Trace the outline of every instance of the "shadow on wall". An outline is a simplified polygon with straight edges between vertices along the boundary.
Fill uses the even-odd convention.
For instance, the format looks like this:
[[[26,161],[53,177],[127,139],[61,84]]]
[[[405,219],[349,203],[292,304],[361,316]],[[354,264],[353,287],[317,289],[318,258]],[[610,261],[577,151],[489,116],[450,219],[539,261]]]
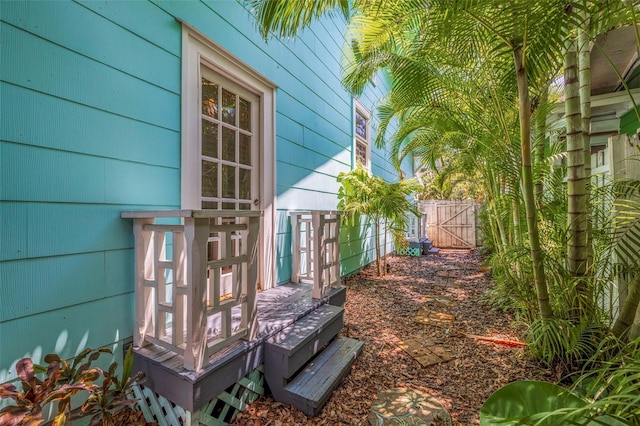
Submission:
[[[55,353],[66,359],[71,359],[88,347],[95,348],[86,344],[90,341],[91,330],[86,330],[81,336],[71,337],[69,333],[66,329],[59,332],[52,350],[43,351],[43,345],[38,345],[31,351],[22,354],[19,358],[13,359],[6,369],[0,369],[0,383],[10,382],[17,380],[16,366],[17,362],[24,358],[31,358],[34,364],[42,365],[46,364],[44,360],[45,356],[50,353]],[[120,367],[122,363],[124,351],[131,341],[130,335],[123,337],[120,330],[116,330],[112,343],[105,347],[112,351],[113,355],[103,354],[94,365],[107,369],[112,362],[117,362]],[[0,407],[7,405],[7,401],[0,401]],[[2,341],[3,345],[11,342]]]

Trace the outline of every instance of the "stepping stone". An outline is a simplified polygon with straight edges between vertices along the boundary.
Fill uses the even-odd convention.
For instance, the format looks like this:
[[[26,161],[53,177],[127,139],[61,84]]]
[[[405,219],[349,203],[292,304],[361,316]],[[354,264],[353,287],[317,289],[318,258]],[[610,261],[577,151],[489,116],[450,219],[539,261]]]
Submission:
[[[423,302],[428,303],[432,303],[444,307],[449,307],[454,306],[458,303],[450,297],[441,295],[428,295],[423,298]]]
[[[441,312],[430,311],[425,309],[422,309],[418,311],[414,320],[416,322],[426,324],[435,324],[439,325],[448,324],[452,323],[455,319],[454,315]]]
[[[437,271],[436,274],[438,277],[445,278],[458,278],[462,275],[462,271],[460,270],[445,270],[443,271]]]
[[[455,358],[453,354],[441,345],[426,337],[423,337],[399,342],[398,346],[406,352],[422,365],[425,367],[449,361]]]
[[[373,426],[410,425],[443,426],[452,426],[452,420],[448,411],[432,396],[421,391],[407,388],[395,388],[380,392],[373,404],[368,416],[369,424]]]

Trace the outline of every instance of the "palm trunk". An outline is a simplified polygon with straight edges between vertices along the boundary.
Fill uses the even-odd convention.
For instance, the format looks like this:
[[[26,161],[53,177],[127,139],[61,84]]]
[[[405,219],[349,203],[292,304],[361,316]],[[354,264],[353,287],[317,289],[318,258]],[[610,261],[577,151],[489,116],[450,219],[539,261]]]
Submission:
[[[536,123],[536,138],[537,142],[534,148],[535,162],[538,168],[543,167],[545,159],[546,135],[546,115],[538,112]],[[537,174],[535,182],[535,199],[537,207],[540,208],[543,204],[544,186],[541,172]],[[546,104],[548,101],[548,89],[545,89],[540,98],[541,104]]]
[[[577,56],[575,39],[568,42],[564,58],[565,108],[567,167],[568,224],[567,251],[567,271],[571,277],[575,278],[576,293],[574,306],[576,310],[575,314],[578,318],[588,302],[587,287],[585,279],[586,275],[587,255],[587,213],[584,145],[582,139],[578,72],[577,71]]]
[[[383,265],[382,272],[383,270],[383,275],[386,275],[387,269],[387,252],[386,254],[387,244],[388,225],[388,221],[389,220],[385,219],[384,226],[385,233],[384,234],[384,238],[383,251],[384,249],[383,258]]]
[[[628,292],[627,296],[622,304],[620,312],[611,330],[612,333],[617,337],[621,338],[628,334],[630,338],[631,336],[630,330],[633,330],[634,335],[638,334],[640,330],[637,326],[635,328],[634,320],[636,317],[636,312],[640,303],[640,273],[638,273],[628,285]]]
[[[580,96],[580,110],[582,118],[582,140],[584,151],[584,165],[586,206],[590,206],[591,178],[591,158],[590,135],[591,113],[591,65],[590,61],[591,53],[591,48],[588,30],[589,28],[589,19],[585,19],[584,28],[578,28],[578,53]],[[592,231],[592,224],[587,216],[587,229],[586,242],[587,248],[586,273],[590,275],[593,262]]]
[[[553,318],[546,280],[540,243],[534,198],[531,153],[531,107],[529,97],[528,80],[523,60],[523,47],[516,47],[513,52],[515,69],[516,69],[519,100],[519,109],[521,152],[522,188],[525,207],[533,270],[541,319]]]
[[[374,224],[375,222],[375,242],[376,262],[377,276],[381,276],[382,275],[381,271],[380,252],[380,219],[375,219]]]

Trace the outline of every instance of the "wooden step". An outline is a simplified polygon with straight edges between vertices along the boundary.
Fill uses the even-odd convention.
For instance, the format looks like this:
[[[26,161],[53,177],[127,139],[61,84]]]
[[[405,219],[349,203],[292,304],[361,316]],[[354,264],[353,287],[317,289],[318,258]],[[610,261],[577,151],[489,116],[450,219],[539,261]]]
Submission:
[[[344,308],[326,304],[319,307],[265,342],[264,351],[265,379],[275,399],[285,403],[287,396],[284,392],[284,388],[295,374],[301,369],[339,333],[343,326],[343,316]]]
[[[330,397],[332,392],[340,383],[343,378],[349,373],[351,366],[362,349],[363,342],[348,338],[337,338],[332,342],[287,385],[284,390],[287,397],[285,402],[290,403],[303,412],[308,416],[315,416],[320,412]]]

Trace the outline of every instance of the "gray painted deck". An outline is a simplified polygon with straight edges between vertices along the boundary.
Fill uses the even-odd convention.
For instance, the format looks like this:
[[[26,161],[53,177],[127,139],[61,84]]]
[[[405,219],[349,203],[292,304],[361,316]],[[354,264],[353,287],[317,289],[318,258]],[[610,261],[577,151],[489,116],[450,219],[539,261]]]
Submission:
[[[257,299],[258,318],[260,330],[257,339],[252,341],[238,341],[209,357],[209,365],[200,371],[185,370],[182,366],[182,357],[165,349],[152,345],[136,349],[134,371],[143,371],[146,376],[146,386],[188,411],[195,411],[264,362],[264,342],[284,329],[324,304],[343,305],[347,294],[345,288],[333,289],[325,299],[311,299],[311,284],[289,284],[260,292]]]

